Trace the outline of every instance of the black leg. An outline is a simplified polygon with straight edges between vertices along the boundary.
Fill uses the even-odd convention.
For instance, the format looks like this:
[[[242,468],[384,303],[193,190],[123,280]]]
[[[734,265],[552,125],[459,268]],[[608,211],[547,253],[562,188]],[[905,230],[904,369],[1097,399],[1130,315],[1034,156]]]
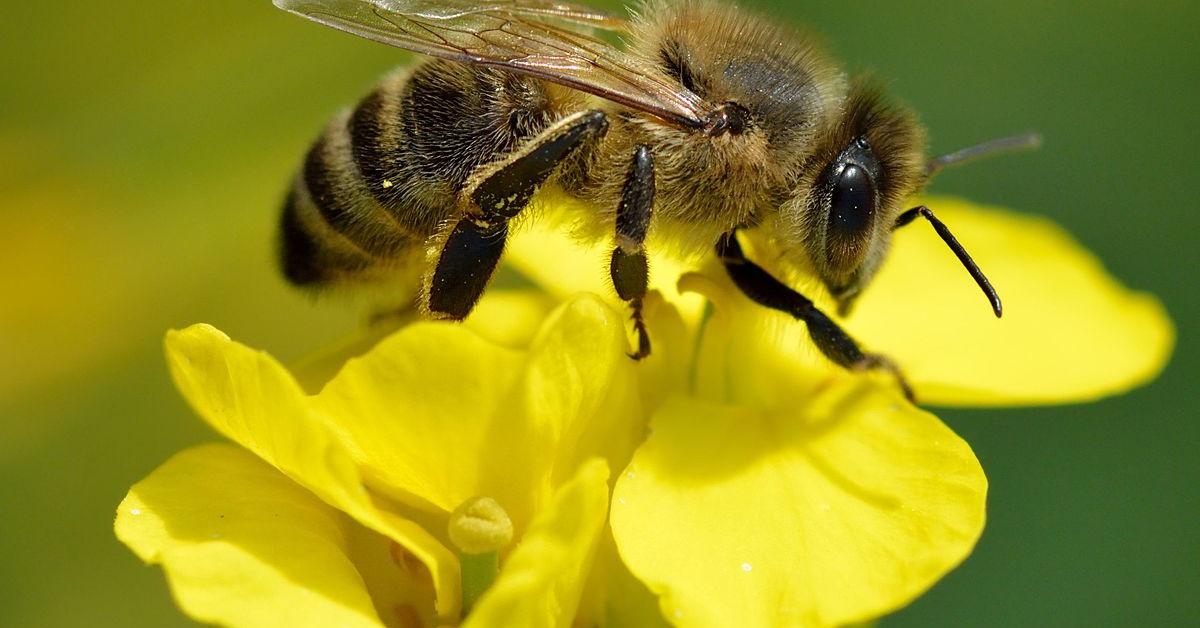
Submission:
[[[607,127],[606,115],[598,110],[570,116],[531,140],[519,150],[483,167],[473,176],[464,193],[466,210],[462,218],[450,227],[437,261],[427,279],[425,295],[429,314],[434,317],[461,320],[470,313],[489,282],[503,252],[507,235],[507,223],[524,209],[538,189],[564,159],[570,155],[589,137],[604,133]]]
[[[813,341],[825,356],[838,365],[851,370],[883,369],[893,375],[906,398],[915,403],[914,394],[898,367],[885,356],[863,352],[855,341],[838,325],[817,308],[811,300],[780,282],[759,266],[746,258],[733,231],[722,236],[717,243],[716,251],[731,279],[752,301],[769,308],[785,312],[804,322]]]
[[[655,179],[652,155],[648,146],[638,146],[625,181],[616,217],[616,247],[611,256],[610,275],[619,297],[631,305],[634,328],[638,337],[638,347],[629,356],[636,360],[646,358],[652,349],[643,317],[643,302],[648,286],[648,265],[644,244],[651,218],[655,193]]]

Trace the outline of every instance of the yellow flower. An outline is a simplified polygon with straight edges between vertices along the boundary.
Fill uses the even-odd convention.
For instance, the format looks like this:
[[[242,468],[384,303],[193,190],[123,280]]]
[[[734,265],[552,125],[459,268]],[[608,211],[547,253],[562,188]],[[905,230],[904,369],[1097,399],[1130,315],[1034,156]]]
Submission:
[[[144,560],[163,565],[180,606],[197,619],[236,626],[430,626],[460,622],[465,571],[479,570],[479,561],[456,550],[471,543],[446,530],[455,509],[478,520],[511,519],[513,544],[500,552],[500,574],[472,607],[464,623],[491,626],[673,623],[690,626],[843,624],[877,617],[910,601],[967,556],[983,528],[986,480],[970,448],[934,416],[903,401],[891,382],[832,369],[810,345],[800,324],[751,304],[713,267],[681,277],[690,266],[657,258],[652,281],[661,296],[646,303],[656,353],[638,365],[628,360],[623,308],[577,292],[611,295],[601,281],[607,247],[581,247],[545,221],[516,239],[509,258],[550,293],[496,293],[486,298],[468,324],[413,323],[347,364],[316,394],[308,394],[283,366],[203,325],[168,335],[167,350],[175,381],[196,412],[245,449],[215,444],[184,451],[133,487],[117,513],[116,534]],[[944,200],[935,206],[1004,292],[1006,319],[991,320],[941,244],[915,228],[898,234],[893,257],[846,324],[870,349],[886,352],[907,368],[921,400],[948,405],[1043,403],[1095,398],[1144,382],[1163,366],[1173,341],[1170,324],[1153,298],[1128,293],[1061,232],[1042,222]],[[486,548],[504,544],[507,532],[488,529]]]
[[[479,623],[515,614],[548,626],[573,617],[605,519],[608,500],[608,460],[627,460],[641,427],[633,364],[624,356],[623,320],[594,298],[583,297],[564,305],[546,321],[526,352],[518,352],[486,341],[467,329],[432,323],[415,324],[388,338],[361,359],[352,360],[316,395],[307,395],[289,372],[270,357],[233,342],[213,328],[201,325],[167,335],[167,350],[173,378],[194,409],[215,428],[251,452],[222,444],[185,450],[132,489],[118,511],[117,535],[145,560],[163,564],[180,605],[197,619],[232,625],[435,625],[459,620],[459,564],[446,528],[452,511],[475,496],[491,497],[504,508],[521,543],[507,555],[504,572],[470,615]]]
[[[681,392],[652,410],[649,436],[615,485],[610,524],[623,561],[658,596],[665,616],[682,625],[838,625],[870,619],[905,605],[967,556],[983,528],[986,480],[969,447],[934,416],[904,403],[890,381],[851,375],[830,365],[813,346],[802,325],[785,315],[754,306],[711,261],[702,274],[686,274],[679,286],[704,295],[714,304],[714,316],[704,324]],[[993,319],[973,285],[932,230],[908,229],[897,233],[891,257],[845,326],[868,348],[891,356],[904,368],[922,402],[947,406],[992,406],[1081,401],[1121,392],[1157,376],[1174,345],[1174,331],[1159,302],[1149,295],[1130,293],[1107,275],[1097,260],[1052,223],[947,198],[927,201],[968,246],[1005,298],[1005,318]],[[581,250],[546,230],[526,235],[533,242],[514,251],[513,262],[559,296],[583,288],[603,292],[604,286],[586,269],[563,276],[557,268],[595,268],[606,247]],[[653,276],[661,293],[674,296],[678,265]],[[814,280],[799,275],[789,280],[811,296],[824,294]],[[680,309],[697,321],[700,302],[683,300]],[[751,258],[770,261],[769,243],[756,242],[765,251]],[[814,299],[828,312],[836,311],[827,297]]]

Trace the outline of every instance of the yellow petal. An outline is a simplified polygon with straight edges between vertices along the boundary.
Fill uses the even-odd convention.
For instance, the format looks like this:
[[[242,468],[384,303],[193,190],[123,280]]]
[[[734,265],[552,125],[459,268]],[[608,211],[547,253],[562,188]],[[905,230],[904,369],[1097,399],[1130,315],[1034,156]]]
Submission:
[[[1160,303],[1150,295],[1128,291],[1105,271],[1100,262],[1057,226],[1044,219],[976,206],[958,200],[937,198],[926,202],[957,236],[992,281],[1004,301],[1004,318],[996,319],[976,286],[931,228],[921,220],[897,232],[892,252],[876,281],[865,292],[847,326],[871,348],[892,355],[915,382],[919,398],[928,403],[954,405],[1004,405],[1082,401],[1122,392],[1154,378],[1164,366],[1174,345],[1174,328]]]
[[[416,506],[449,512],[471,496],[485,494],[503,502],[504,495],[477,492],[477,480],[482,453],[490,447],[491,432],[507,426],[492,426],[499,406],[523,363],[521,354],[495,345],[460,327],[441,323],[417,323],[389,337],[361,357],[350,360],[314,401],[344,437],[370,484],[378,490]]]
[[[489,341],[513,349],[522,349],[527,347],[549,313],[557,304],[557,300],[540,290],[488,290],[463,325]],[[308,356],[290,369],[307,393],[317,393],[338,373],[348,360],[365,354],[386,338],[402,328],[419,320],[415,311],[405,310],[382,317],[368,325],[357,329],[337,343]]]
[[[558,489],[551,500],[537,515],[520,543],[507,559],[496,582],[473,609],[463,626],[548,627],[572,625],[607,513],[609,469],[604,459],[595,458],[582,465],[571,479]]]
[[[679,398],[669,402],[652,420],[652,434],[615,485],[611,525],[623,560],[660,597],[664,615],[674,623],[689,626],[838,625],[867,619],[900,607],[925,590],[968,555],[983,529],[986,480],[969,447],[934,416],[897,401],[895,395],[867,381],[843,378],[821,394],[778,413]]]
[[[234,440],[331,505],[343,511],[367,527],[399,543],[426,565],[436,586],[439,616],[445,620],[458,616],[459,578],[457,559],[438,540],[415,523],[378,508],[364,486],[363,479],[346,444],[336,435],[329,419],[319,413],[291,375],[269,355],[246,348],[208,325],[198,325],[168,334],[166,342],[168,361],[175,383],[195,411],[221,433]]]
[[[711,315],[706,319],[700,332],[695,361],[690,377],[690,395],[717,403],[761,407],[792,406],[797,399],[807,399],[831,379],[848,379],[850,375],[823,358],[808,335],[804,325],[788,315],[761,307],[748,300],[720,269],[709,267],[702,273],[688,273],[680,281],[680,289],[703,295],[712,303]]]
[[[521,225],[512,237],[504,261],[511,265],[554,298],[567,299],[580,293],[591,293],[607,303],[627,319],[631,311],[628,305],[617,298],[610,279],[609,266],[613,247],[611,234],[597,232],[591,222],[573,223],[572,218],[596,211],[564,196],[551,193],[540,199],[545,211],[535,219]],[[695,344],[693,336],[704,308],[704,299],[700,295],[680,292],[677,284],[681,275],[697,264],[690,256],[677,254],[678,247],[652,233],[648,244],[650,277],[644,312],[652,346],[651,356],[640,363],[638,370],[644,402],[650,407],[656,407],[666,395],[684,387]],[[481,317],[473,314],[467,325],[475,325]],[[637,338],[630,334],[628,342],[631,350]]]
[[[614,465],[626,465],[643,435],[646,417],[639,399],[637,380],[638,363],[628,358],[624,317],[593,295],[578,295],[565,303],[546,322],[530,350],[528,365],[522,374],[521,385],[515,389],[511,398],[512,406],[530,419],[534,434],[546,434],[553,449],[540,448],[535,444],[525,446],[526,456],[549,460],[548,486],[558,486],[576,477],[579,466],[599,455]],[[496,472],[523,464],[521,449],[514,442]]]
[[[1014,405],[1088,400],[1128,390],[1155,377],[1165,364],[1174,344],[1174,328],[1159,302],[1151,296],[1126,290],[1108,274],[1094,257],[1060,229],[1045,220],[982,207],[954,199],[932,198],[927,201],[962,241],[999,290],[1005,304],[1005,317],[997,321],[969,276],[929,226],[920,221],[899,231],[886,264],[845,325],[867,350],[889,354],[903,367],[923,403],[952,405]],[[553,211],[518,234],[507,259],[538,284],[560,297],[585,289],[612,298],[606,268],[610,247],[606,239],[574,238],[568,219]],[[766,312],[739,296],[733,304],[757,310],[748,328],[736,323],[730,334],[744,344],[779,345],[765,356],[791,371],[831,368],[812,349],[803,325],[783,314]],[[670,252],[664,242],[652,242],[652,286],[678,307],[689,325],[698,321],[701,302],[679,297],[673,283],[687,270],[702,270],[715,283],[727,283],[721,268],[709,261],[679,261],[661,253]],[[832,314],[829,297],[813,278],[785,272],[781,275]],[[744,246],[753,250],[760,235],[747,231]],[[778,273],[768,251],[755,258]],[[751,346],[733,350],[749,358],[758,348]]]
[[[519,349],[527,348],[539,330],[543,322],[559,302],[543,291],[533,289],[521,290],[492,290],[487,291],[470,316],[463,322],[464,326],[491,342],[510,348]]]
[[[653,628],[669,626],[659,609],[659,600],[646,586],[631,573],[618,554],[610,528],[606,528],[602,534],[588,581],[585,587],[575,625]]]
[[[652,291],[645,297],[643,315],[651,340],[651,354],[635,364],[643,406],[648,412],[657,407],[670,396],[684,392],[687,388],[697,346],[696,331],[699,326],[699,312],[690,324],[675,303],[667,299],[659,291]],[[637,338],[631,338],[631,348]],[[687,295],[694,298],[699,295]]]
[[[175,456],[132,488],[118,510],[115,527],[117,536],[146,562],[164,566],[173,594],[183,610],[197,620],[232,626],[383,627],[350,554],[346,530],[355,523],[252,455],[231,445],[211,445],[189,449]]]
[[[580,462],[597,453],[629,458],[641,419],[631,361],[625,355],[623,320],[610,308],[592,297],[580,297],[566,303],[548,318],[526,356],[500,347],[459,326],[437,323],[418,324],[396,334],[359,359],[351,360],[317,398],[322,414],[331,418],[347,439],[371,486],[411,505],[447,514],[476,494],[493,498],[507,511],[518,531],[523,530],[552,486],[570,477]]]

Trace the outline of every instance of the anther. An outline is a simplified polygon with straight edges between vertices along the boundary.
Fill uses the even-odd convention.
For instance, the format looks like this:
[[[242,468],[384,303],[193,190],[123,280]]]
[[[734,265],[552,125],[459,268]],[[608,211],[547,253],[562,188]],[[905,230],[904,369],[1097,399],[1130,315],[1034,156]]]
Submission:
[[[448,533],[452,542],[465,554],[480,554],[499,551],[512,542],[513,526],[506,512],[495,500],[485,497],[476,497],[468,500],[458,507],[450,516]]]

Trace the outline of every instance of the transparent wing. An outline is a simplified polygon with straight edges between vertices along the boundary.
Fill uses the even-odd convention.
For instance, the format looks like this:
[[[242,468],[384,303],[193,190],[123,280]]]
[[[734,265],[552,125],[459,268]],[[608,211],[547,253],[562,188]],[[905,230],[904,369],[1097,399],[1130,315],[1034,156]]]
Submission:
[[[557,20],[601,28],[620,28],[625,21],[595,10],[570,3],[540,0],[274,0],[274,5],[320,23],[379,42],[409,50],[461,62],[495,66],[534,76],[596,95],[685,126],[702,127],[712,107],[695,94],[662,78],[648,63],[586,33],[553,23]]]
[[[556,18],[588,26],[613,30],[622,29],[628,24],[626,19],[585,5],[550,0],[366,0],[370,3],[390,11],[427,19],[451,19],[473,13],[488,12],[498,12],[520,15]]]

